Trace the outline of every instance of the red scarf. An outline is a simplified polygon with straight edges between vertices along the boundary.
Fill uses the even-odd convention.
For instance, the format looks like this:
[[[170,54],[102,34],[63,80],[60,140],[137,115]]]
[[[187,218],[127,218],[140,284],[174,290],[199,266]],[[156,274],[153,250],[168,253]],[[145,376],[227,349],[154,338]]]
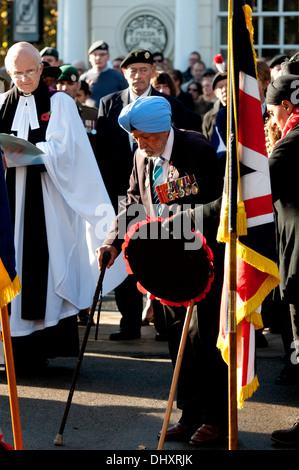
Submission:
[[[282,132],[282,134],[281,138],[284,138],[299,122],[299,107],[295,108],[294,108],[286,123]]]

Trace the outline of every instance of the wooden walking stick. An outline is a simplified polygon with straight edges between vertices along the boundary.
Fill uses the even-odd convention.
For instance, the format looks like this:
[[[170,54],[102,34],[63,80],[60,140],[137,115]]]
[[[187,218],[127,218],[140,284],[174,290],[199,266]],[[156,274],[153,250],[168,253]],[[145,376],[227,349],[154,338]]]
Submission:
[[[178,380],[179,375],[186,343],[188,331],[195,303],[193,299],[190,305],[188,308],[183,328],[181,339],[175,366],[167,407],[164,421],[160,437],[159,439],[158,450],[163,450],[165,439],[166,433],[168,426],[171,413],[176,391]]]
[[[7,306],[0,309],[1,323],[2,327],[3,343],[5,355],[5,359],[9,392],[10,406],[11,410],[12,424],[14,439],[15,450],[23,450],[22,434],[21,429],[19,407],[18,401],[16,379],[14,362],[10,331],[8,310]]]
[[[111,256],[109,252],[105,252],[103,256],[103,260],[101,272],[99,278],[95,292],[92,306],[90,311],[89,318],[86,329],[84,338],[82,344],[78,359],[77,364],[73,378],[72,384],[70,390],[63,417],[60,427],[59,432],[54,440],[54,444],[58,446],[63,446],[63,434],[71,403],[80,369],[88,339],[90,330],[93,323],[93,319],[98,300],[101,293],[102,289],[103,280],[107,265],[109,261]]]

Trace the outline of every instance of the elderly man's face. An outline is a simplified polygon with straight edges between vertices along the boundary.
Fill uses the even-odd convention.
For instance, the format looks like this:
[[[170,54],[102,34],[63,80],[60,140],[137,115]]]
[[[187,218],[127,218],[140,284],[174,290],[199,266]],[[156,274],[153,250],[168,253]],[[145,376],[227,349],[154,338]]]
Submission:
[[[39,63],[37,57],[26,50],[20,51],[20,53],[16,55],[10,66],[10,70],[7,71],[11,77],[14,83],[21,92],[25,94],[29,94],[35,91],[39,85],[41,74],[43,69],[43,65]]]
[[[131,132],[134,139],[137,141],[139,149],[149,158],[153,158],[161,156],[165,148],[169,135],[169,131],[157,133],[147,133],[137,130]]]
[[[129,84],[129,86],[136,95],[141,96],[149,88],[151,79],[154,77],[156,70],[156,66],[152,66],[151,64],[143,63],[136,63],[134,64],[130,64],[127,68],[123,69],[124,73],[126,79]]]

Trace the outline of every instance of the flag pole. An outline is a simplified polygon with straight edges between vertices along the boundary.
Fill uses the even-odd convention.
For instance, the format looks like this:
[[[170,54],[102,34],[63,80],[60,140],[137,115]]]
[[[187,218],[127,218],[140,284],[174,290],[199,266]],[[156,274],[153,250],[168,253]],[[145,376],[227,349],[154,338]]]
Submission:
[[[229,264],[230,268],[229,275],[229,294],[228,307],[229,329],[229,369],[228,367],[229,381],[228,385],[229,387],[229,450],[238,450],[238,430],[237,407],[237,371],[236,348],[237,341],[236,322],[236,233],[230,233],[229,240]]]
[[[228,120],[227,128],[228,157],[228,184],[229,206],[229,268],[228,291],[228,300],[229,354],[228,378],[229,414],[229,450],[237,450],[238,446],[237,398],[237,337],[236,314],[236,278],[237,264],[236,260],[237,228],[237,186],[236,181],[237,177],[236,170],[236,145],[238,145],[236,137],[236,129],[237,123],[235,119],[236,115],[236,111],[234,108],[236,104],[234,82],[233,45],[233,0],[229,0],[228,21],[228,108],[227,112]]]
[[[16,379],[14,362],[9,323],[8,309],[6,305],[0,309],[1,323],[2,327],[3,343],[4,347],[7,376],[9,391],[9,395],[11,412],[13,432],[14,438],[15,450],[23,450],[22,434],[21,429],[19,407],[18,401]]]

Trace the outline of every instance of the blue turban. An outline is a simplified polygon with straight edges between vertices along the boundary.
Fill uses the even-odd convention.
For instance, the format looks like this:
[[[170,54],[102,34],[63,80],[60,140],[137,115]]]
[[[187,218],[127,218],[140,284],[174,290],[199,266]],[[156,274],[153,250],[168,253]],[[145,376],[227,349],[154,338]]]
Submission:
[[[132,103],[125,107],[123,109],[119,117],[118,121],[121,127],[129,133],[130,133],[132,127],[146,133],[156,133],[169,131],[171,127],[171,107],[167,99],[157,96],[153,96],[151,97],[143,97],[139,98]]]

